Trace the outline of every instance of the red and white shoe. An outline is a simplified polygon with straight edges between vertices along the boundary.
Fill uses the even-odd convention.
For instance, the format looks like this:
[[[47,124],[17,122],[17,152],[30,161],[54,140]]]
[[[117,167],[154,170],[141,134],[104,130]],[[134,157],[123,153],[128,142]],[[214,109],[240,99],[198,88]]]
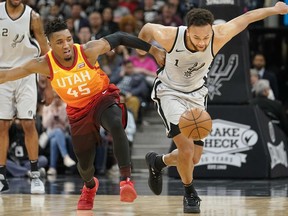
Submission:
[[[131,180],[130,182],[130,178],[128,178],[124,181],[121,181],[120,184],[120,201],[125,202],[133,202],[137,197],[137,193],[134,187],[134,184]]]
[[[77,209],[80,210],[89,210],[93,209],[94,199],[97,191],[99,187],[99,183],[98,179],[94,177],[93,180],[94,178],[95,183],[95,187],[91,189],[86,187],[84,184],[81,195],[79,200],[78,203]]]

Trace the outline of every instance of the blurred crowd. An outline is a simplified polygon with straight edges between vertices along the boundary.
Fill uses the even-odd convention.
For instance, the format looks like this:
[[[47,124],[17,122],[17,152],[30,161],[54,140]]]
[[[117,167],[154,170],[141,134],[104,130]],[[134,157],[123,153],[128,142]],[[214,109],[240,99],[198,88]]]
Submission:
[[[75,42],[80,44],[85,43],[92,39],[97,39],[120,30],[137,36],[143,25],[148,22],[157,23],[168,26],[177,26],[184,25],[184,16],[187,10],[197,6],[198,1],[189,0],[185,1],[176,0],[79,0],[25,0],[24,2],[30,6],[41,15],[44,24],[49,20],[60,18],[66,20]],[[100,66],[108,75],[112,83],[116,84],[121,91],[121,99],[126,104],[129,114],[129,120],[126,130],[132,150],[134,136],[138,127],[145,123],[143,116],[144,111],[151,106],[150,95],[152,85],[158,66],[154,59],[148,55],[141,55],[126,47],[120,46],[118,48],[103,55],[99,59]],[[69,131],[69,126],[65,110],[66,106],[56,94],[51,105],[47,106],[43,105],[42,91],[46,87],[40,84],[46,82],[39,80],[38,112],[36,124],[39,135],[39,145],[40,151],[39,166],[46,170],[48,175],[54,176],[58,173],[76,172],[75,165],[77,161],[73,153]],[[251,58],[251,89],[254,99],[261,96],[278,103],[282,107],[281,115],[268,111],[288,135],[287,116],[287,110],[284,105],[284,101],[279,101],[279,85],[287,85],[286,80],[281,79],[275,71],[267,69],[265,58],[264,54],[258,53]],[[7,169],[11,176],[26,176],[29,169],[24,167],[28,159],[23,142],[23,131],[16,120],[10,130],[10,140],[9,161]],[[104,130],[101,132],[103,145],[97,147],[96,170],[98,174],[110,173],[112,175],[117,175],[117,166],[112,147],[112,138]],[[264,1],[245,1],[244,11],[264,6]],[[22,173],[18,170],[23,168]]]

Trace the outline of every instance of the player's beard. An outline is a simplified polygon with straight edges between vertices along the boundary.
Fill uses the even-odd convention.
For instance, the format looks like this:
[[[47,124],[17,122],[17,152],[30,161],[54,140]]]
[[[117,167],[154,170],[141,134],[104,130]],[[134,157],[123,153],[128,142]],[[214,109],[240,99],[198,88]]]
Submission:
[[[193,48],[195,51],[199,51],[202,52],[206,50],[207,46],[206,44],[203,49],[202,47],[201,50],[190,40],[191,44],[192,44]]]
[[[198,52],[198,51],[202,52],[206,50],[207,46],[206,44],[204,48],[204,49],[199,50],[198,48],[193,42],[189,36],[187,36],[187,37],[190,42],[192,46],[192,49],[190,49],[194,52]]]
[[[20,0],[15,2],[13,1],[9,1],[11,7],[16,8],[20,5],[21,5],[22,1]]]

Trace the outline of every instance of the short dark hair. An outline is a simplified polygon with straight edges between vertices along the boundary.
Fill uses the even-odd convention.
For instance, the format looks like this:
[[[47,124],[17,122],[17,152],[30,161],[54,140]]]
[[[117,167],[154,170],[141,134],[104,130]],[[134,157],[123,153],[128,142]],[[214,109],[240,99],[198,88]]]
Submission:
[[[214,17],[212,13],[209,10],[201,8],[192,8],[186,15],[186,21],[187,27],[194,26],[203,26],[208,25],[206,24],[212,25],[214,21]]]
[[[45,27],[45,33],[48,39],[50,39],[51,35],[52,34],[56,32],[68,29],[66,22],[62,19],[57,18],[57,19],[52,20],[47,22],[46,26]]]

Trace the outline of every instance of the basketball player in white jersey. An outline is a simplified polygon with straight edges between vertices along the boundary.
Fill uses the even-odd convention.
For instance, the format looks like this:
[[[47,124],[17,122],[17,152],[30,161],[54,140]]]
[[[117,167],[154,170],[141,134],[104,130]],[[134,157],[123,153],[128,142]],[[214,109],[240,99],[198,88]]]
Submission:
[[[186,14],[187,26],[173,27],[169,27],[157,24],[146,24],[141,30],[139,34],[139,38],[147,42],[155,41],[167,51],[166,56],[165,67],[158,71],[158,77],[156,78],[152,92],[152,98],[157,105],[159,114],[163,120],[167,130],[168,136],[172,138],[177,147],[177,149],[168,154],[160,155],[154,152],[147,153],[146,158],[146,162],[149,168],[149,178],[148,183],[152,191],[158,196],[162,191],[162,169],[167,166],[176,166],[184,186],[185,192],[183,203],[184,213],[200,213],[200,200],[193,186],[193,175],[194,165],[199,162],[203,149],[203,140],[188,140],[185,136],[181,134],[178,126],[180,115],[186,110],[193,107],[206,108],[206,98],[208,91],[205,84],[210,65],[214,57],[225,44],[242,31],[251,23],[265,18],[269,16],[288,13],[288,6],[282,2],[277,2],[274,7],[268,7],[250,11],[224,24],[213,25],[214,18],[210,11],[203,9],[193,9]]]
[[[25,133],[25,143],[31,164],[31,193],[44,193],[45,189],[43,183],[39,178],[40,174],[38,170],[38,136],[34,120],[36,114],[37,96],[36,75],[29,76],[18,80],[0,84],[0,99],[1,103],[0,112],[0,192],[8,190],[9,186],[6,179],[6,170],[5,166],[7,157],[7,152],[9,144],[9,130],[11,122],[15,116],[20,120]],[[39,15],[31,9],[28,5],[24,5],[21,0],[8,0],[5,2],[0,3],[0,69],[15,67],[29,60],[47,52],[49,48],[44,32],[42,21]],[[46,96],[50,104],[52,96],[52,90]]]

